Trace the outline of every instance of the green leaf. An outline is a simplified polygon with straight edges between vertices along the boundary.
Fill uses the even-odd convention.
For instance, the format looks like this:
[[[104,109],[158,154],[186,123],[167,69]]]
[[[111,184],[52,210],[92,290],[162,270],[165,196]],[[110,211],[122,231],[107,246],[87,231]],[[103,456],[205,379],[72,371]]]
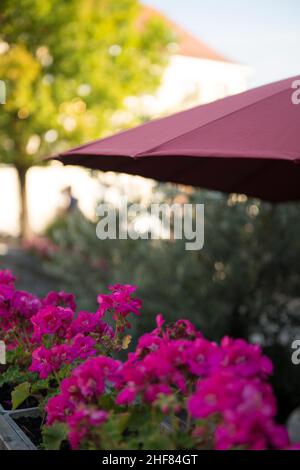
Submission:
[[[49,387],[49,381],[47,380],[39,380],[32,384],[32,393],[36,393],[41,391],[43,390],[47,390]]]
[[[59,450],[63,441],[67,439],[67,428],[65,424],[60,423],[56,423],[50,427],[44,427],[42,431],[43,439],[43,445],[46,450]]]
[[[18,366],[9,366],[6,371],[1,374],[0,381],[0,386],[1,386],[6,383],[8,384],[15,383],[20,373]]]
[[[171,436],[169,436],[161,434],[159,430],[156,430],[156,431],[152,429],[147,436],[144,436],[143,443],[143,449],[152,450],[171,450],[175,449],[174,443],[172,440]]]
[[[12,393],[12,409],[14,410],[20,406],[30,395],[31,391],[30,392],[31,387],[29,382],[25,382],[21,384],[17,386],[16,386]]]
[[[98,401],[99,405],[100,408],[104,410],[111,410],[115,407],[114,406],[115,403],[113,398],[112,395],[108,394],[101,396]]]
[[[125,431],[128,424],[129,419],[130,417],[130,413],[128,412],[123,412],[125,413],[120,413],[118,416],[118,422],[117,420],[118,430],[121,435],[124,431]]]

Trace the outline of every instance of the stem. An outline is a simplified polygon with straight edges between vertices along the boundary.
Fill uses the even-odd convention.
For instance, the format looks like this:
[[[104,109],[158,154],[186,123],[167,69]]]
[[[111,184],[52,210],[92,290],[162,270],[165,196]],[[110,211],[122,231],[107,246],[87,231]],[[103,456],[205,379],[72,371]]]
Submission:
[[[61,381],[58,375],[55,371],[53,371],[53,375],[58,384],[59,388],[60,387]]]
[[[23,341],[22,340],[12,328],[11,331],[11,332],[16,341],[18,345],[18,346],[22,346]]]
[[[23,331],[23,335],[26,341],[26,345],[31,352],[33,348],[33,347],[32,343],[31,343],[29,338],[25,329]]]
[[[187,429],[187,432],[189,432],[191,428],[192,420],[191,414],[189,413],[188,412],[186,425]]]
[[[26,184],[26,180],[27,168],[22,166],[16,166],[19,182],[20,207],[20,214],[19,218],[20,224],[20,236],[25,239],[29,238],[30,234],[29,219],[28,212],[27,195]]]

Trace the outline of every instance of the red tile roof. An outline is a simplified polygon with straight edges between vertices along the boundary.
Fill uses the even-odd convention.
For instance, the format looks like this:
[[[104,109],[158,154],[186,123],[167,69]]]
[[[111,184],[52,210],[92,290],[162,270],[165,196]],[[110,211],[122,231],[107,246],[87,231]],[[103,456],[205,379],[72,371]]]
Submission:
[[[142,11],[139,17],[138,22],[138,27],[141,28],[145,22],[149,20],[150,18],[157,17],[163,20],[174,33],[178,46],[176,53],[180,55],[218,61],[223,61],[228,62],[229,60],[211,48],[194,36],[188,32],[157,10],[148,6],[143,6]]]

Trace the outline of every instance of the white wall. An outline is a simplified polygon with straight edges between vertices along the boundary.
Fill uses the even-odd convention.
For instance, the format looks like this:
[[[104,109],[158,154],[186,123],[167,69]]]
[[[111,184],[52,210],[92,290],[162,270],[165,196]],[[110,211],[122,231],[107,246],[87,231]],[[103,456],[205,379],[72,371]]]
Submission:
[[[32,167],[27,174],[27,195],[30,223],[33,233],[41,233],[53,219],[66,202],[61,190],[71,185],[73,194],[78,200],[80,209],[89,219],[95,219],[96,215],[95,210],[97,202],[103,199],[106,201],[115,202],[123,195],[134,198],[142,192],[147,200],[150,196],[153,183],[138,176],[116,175],[111,172],[100,174],[98,178],[92,176],[89,170],[78,167],[68,166],[64,167],[60,164],[53,162],[49,167]],[[16,170],[12,167],[1,165],[0,170],[0,234],[16,236],[19,234],[19,190]]]
[[[18,218],[19,210],[18,187],[17,173],[13,168],[0,165],[0,233],[8,234],[14,236],[18,235],[19,229],[19,223]]]
[[[158,93],[158,97],[165,107],[171,108],[176,103],[182,103],[185,97],[194,97],[194,105],[205,103],[230,95],[242,92],[247,89],[248,79],[251,72],[250,68],[239,64],[175,55],[172,59],[166,71],[161,88]]]
[[[249,77],[251,76],[251,68],[246,66],[229,62],[225,62],[182,56],[178,55],[174,55],[171,59],[162,79],[162,83],[158,91],[154,96],[146,95],[141,98],[145,114],[157,115],[169,113],[212,101],[222,98],[228,95],[239,93],[247,89]]]
[[[64,198],[61,192],[65,187],[71,185],[73,190],[74,196],[78,197],[81,210],[89,217],[94,217],[95,200],[99,199],[99,185],[94,179],[90,177],[88,171],[77,167],[70,167],[64,168],[58,164],[54,164],[49,167],[34,167],[29,170],[27,176],[27,195],[30,223],[33,231],[37,233],[43,230],[45,227],[55,216],[60,207],[63,207]],[[17,174],[13,167],[0,166],[0,233],[16,236],[19,232],[19,194]]]

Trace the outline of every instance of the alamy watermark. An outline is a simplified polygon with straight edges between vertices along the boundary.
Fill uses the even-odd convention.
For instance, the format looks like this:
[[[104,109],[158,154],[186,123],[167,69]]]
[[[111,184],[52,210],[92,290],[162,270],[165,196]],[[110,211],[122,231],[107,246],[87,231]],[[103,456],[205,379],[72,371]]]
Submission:
[[[97,223],[96,232],[97,236],[100,240],[129,239],[136,240],[140,239],[147,240],[167,239],[172,240],[186,240],[185,247],[186,250],[201,250],[204,245],[204,204],[183,204],[175,203],[171,204],[163,203],[152,203],[148,209],[140,204],[128,204],[127,198],[123,198],[121,204],[117,207],[106,203],[100,204],[95,211],[101,220]]]
[[[6,102],[6,86],[4,81],[2,80],[0,80],[0,104],[5,104]]]
[[[291,100],[293,104],[298,105],[300,104],[300,79],[297,79],[292,82],[291,88],[295,90],[296,91],[293,91],[291,96]]]
[[[300,363],[300,339],[297,339],[292,342],[291,347],[294,351],[292,354],[291,359],[293,365],[299,365]]]
[[[6,363],[6,346],[4,341],[0,341],[0,365],[5,365]]]

